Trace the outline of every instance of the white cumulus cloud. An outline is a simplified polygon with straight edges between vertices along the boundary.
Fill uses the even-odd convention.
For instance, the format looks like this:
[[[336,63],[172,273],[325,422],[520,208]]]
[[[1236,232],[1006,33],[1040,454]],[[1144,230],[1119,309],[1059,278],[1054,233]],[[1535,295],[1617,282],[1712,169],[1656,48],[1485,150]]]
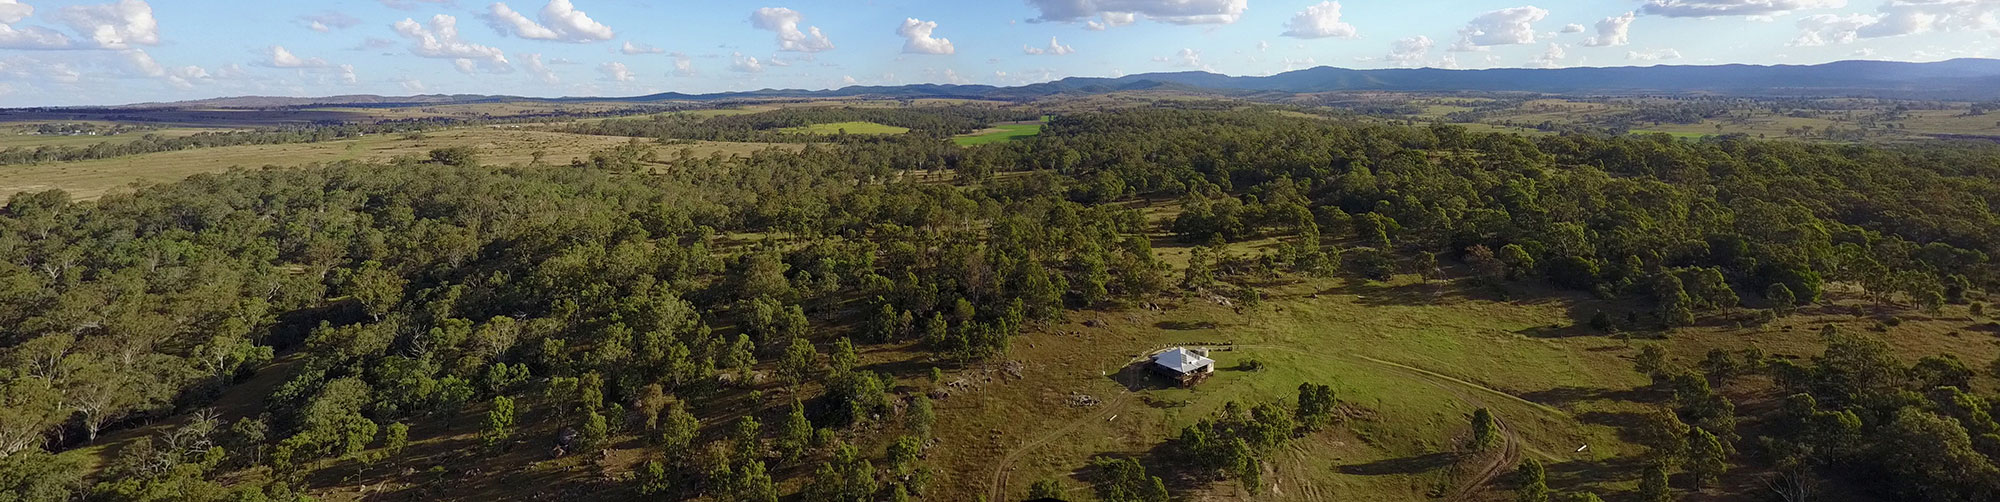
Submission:
[[[116,3],[93,5],[81,5],[65,7],[57,11],[53,19],[71,27],[78,33],[85,35],[100,48],[111,49],[125,49],[140,45],[150,46],[159,44],[158,24],[148,3],[140,0],[122,0]]]
[[[753,11],[751,18],[753,27],[777,33],[780,49],[785,51],[815,53],[833,49],[834,45],[826,35],[816,26],[802,30],[798,27],[804,19],[803,15],[789,8],[764,7]]]
[[[1838,15],[1822,14],[1802,18],[1796,24],[1801,30],[1801,34],[1790,43],[1795,46],[1818,46],[1832,44],[1851,43],[1858,39],[1860,29],[1875,22],[1876,18],[1867,14]]]
[[[1086,28],[1093,31],[1102,31],[1112,28],[1131,24],[1136,22],[1137,14],[1129,12],[1108,12],[1100,14],[1100,20],[1091,20],[1086,22]]]
[[[761,73],[764,69],[762,63],[755,57],[746,56],[739,52],[732,54],[732,62],[729,70],[744,73]]]
[[[266,63],[271,67],[280,68],[326,68],[331,66],[324,60],[320,58],[300,58],[283,46],[273,45],[267,51],[270,58]]]
[[[1052,36],[1047,47],[1043,47],[1023,46],[1023,53],[1029,55],[1054,55],[1058,56],[1072,54],[1076,51],[1070,46],[1066,45],[1060,43],[1057,38]]]
[[[1536,6],[1524,6],[1488,12],[1476,17],[1458,32],[1462,38],[1452,47],[1453,51],[1478,51],[1490,46],[1525,44],[1533,43],[1538,39],[1532,24],[1546,18],[1549,12]]]
[[[1653,61],[1676,60],[1683,57],[1679,51],[1670,48],[1645,51],[1628,51],[1626,59],[1634,61]]]
[[[628,55],[657,54],[661,54],[666,52],[665,50],[645,44],[642,44],[626,41],[621,49],[622,53]]]
[[[355,17],[336,11],[329,10],[316,14],[307,15],[298,17],[298,21],[305,24],[308,28],[321,33],[326,33],[336,30],[342,30],[359,25],[362,21]]]
[[[211,75],[201,67],[191,66],[168,67],[160,64],[145,51],[138,49],[128,49],[119,52],[125,61],[127,74],[155,79],[175,89],[186,90],[194,88],[194,82],[211,79]]]
[[[526,72],[545,84],[554,85],[561,82],[560,77],[544,63],[540,53],[521,53],[516,55]]]
[[[1162,62],[1167,62],[1177,67],[1192,68],[1206,70],[1210,67],[1203,62],[1201,51],[1190,48],[1183,48],[1172,56],[1161,58],[1155,58],[1155,61]]]
[[[1027,0],[1040,14],[1035,21],[1064,22],[1086,21],[1093,17],[1102,18],[1103,22],[1092,26],[1093,30],[1130,23],[1139,16],[1157,21],[1175,24],[1229,24],[1238,21],[1248,8],[1248,0]]]
[[[433,17],[428,27],[411,19],[406,19],[395,24],[394,28],[397,33],[412,42],[411,53],[424,58],[451,59],[462,69],[475,62],[492,72],[505,72],[511,70],[511,65],[501,49],[460,40],[456,18],[448,15],[438,15]]]
[[[37,26],[25,26],[17,28],[11,25],[25,19],[34,13],[35,7],[13,0],[0,0],[0,49],[55,49],[71,47],[71,41],[66,35],[50,29]]]
[[[1631,25],[1636,18],[1636,13],[1628,12],[1622,15],[1606,18],[1596,23],[1597,35],[1584,42],[1585,46],[1593,47],[1622,46],[1629,44],[1629,34]]]
[[[0,25],[11,24],[16,23],[32,15],[36,8],[29,5],[21,3],[17,0],[0,0]]]
[[[1885,38],[1934,32],[1957,31],[1987,31],[2000,38],[2000,0],[1889,0],[1878,8],[1875,14],[1832,15],[1826,14],[1811,16],[1796,22],[1802,32],[1791,45],[1805,46],[1847,43],[1860,39]]]
[[[1563,62],[1567,56],[1566,51],[1562,45],[1555,43],[1550,43],[1542,55],[1536,57],[1530,60],[1531,65],[1543,68],[1559,68],[1563,66]]]
[[[674,61],[674,75],[684,77],[697,75],[697,71],[693,67],[693,58],[687,54],[679,52],[675,52],[669,55]]]
[[[1325,38],[1357,38],[1357,30],[1352,24],[1342,22],[1341,3],[1326,1],[1309,7],[1295,15],[1286,26],[1287,30],[1281,34],[1289,37],[1310,39]]]
[[[1400,67],[1418,67],[1427,65],[1429,53],[1435,45],[1434,41],[1426,36],[1418,36],[1398,40],[1392,43],[1390,51],[1384,60]]]
[[[936,22],[930,21],[924,21],[914,18],[907,18],[897,30],[897,34],[905,39],[903,53],[948,55],[955,53],[955,48],[949,40],[945,38],[934,37],[933,33],[938,26]]]
[[[1644,13],[1669,17],[1773,16],[1801,10],[1845,7],[1847,0],[1650,0],[1641,9]]]
[[[615,37],[615,30],[592,19],[584,12],[576,9],[570,0],[551,0],[538,14],[538,21],[530,19],[503,3],[492,3],[484,17],[488,24],[503,35],[509,34],[527,39],[582,43],[609,40]]]
[[[600,66],[599,70],[604,76],[605,80],[616,82],[630,82],[636,80],[636,77],[625,64],[618,62],[608,62]]]

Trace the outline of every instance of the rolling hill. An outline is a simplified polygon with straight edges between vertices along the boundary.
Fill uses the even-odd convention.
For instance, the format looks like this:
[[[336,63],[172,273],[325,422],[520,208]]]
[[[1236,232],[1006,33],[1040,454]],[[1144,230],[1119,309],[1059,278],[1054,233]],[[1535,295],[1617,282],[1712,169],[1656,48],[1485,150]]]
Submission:
[[[1614,67],[1460,70],[1432,68],[1394,69],[1350,69],[1325,66],[1264,76],[1233,76],[1201,71],[1136,74],[1113,78],[1077,77],[1015,87],[981,85],[917,84],[894,86],[855,86],[826,90],[776,89],[700,94],[674,92],[630,97],[578,97],[544,98],[484,95],[426,95],[399,97],[360,95],[321,97],[234,97],[170,103],[130,104],[132,108],[188,107],[259,108],[337,105],[354,106],[428,105],[520,101],[664,102],[778,98],[949,98],[1022,100],[1057,95],[1082,95],[1134,90],[1183,89],[1233,94],[1262,92],[1299,93],[1347,91],[1478,92],[1523,92],[1565,94],[1700,94],[1767,97],[1782,96],[1818,96],[1974,100],[2000,99],[2000,59],[1956,59],[1936,62],[1844,61],[1813,65],[1749,65]]]

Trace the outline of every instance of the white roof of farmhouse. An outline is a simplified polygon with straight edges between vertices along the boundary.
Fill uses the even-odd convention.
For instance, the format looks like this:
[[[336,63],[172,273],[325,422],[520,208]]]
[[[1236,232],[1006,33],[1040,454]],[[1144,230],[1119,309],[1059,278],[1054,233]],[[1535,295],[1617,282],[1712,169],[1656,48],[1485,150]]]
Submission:
[[[1183,374],[1196,372],[1202,368],[1212,365],[1214,361],[1209,358],[1196,354],[1183,347],[1178,347],[1162,353],[1154,357],[1153,363]]]

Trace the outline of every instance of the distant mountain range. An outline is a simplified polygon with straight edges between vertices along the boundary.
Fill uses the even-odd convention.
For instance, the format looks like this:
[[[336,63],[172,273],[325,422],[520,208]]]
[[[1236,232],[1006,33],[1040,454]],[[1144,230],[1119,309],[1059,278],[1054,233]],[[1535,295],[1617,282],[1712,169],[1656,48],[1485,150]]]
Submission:
[[[763,98],[830,98],[834,97],[1028,99],[1062,95],[1085,95],[1124,91],[1172,89],[1230,94],[1335,92],[1339,91],[1482,92],[1631,95],[1636,94],[1698,94],[1769,97],[1864,97],[1975,100],[2000,99],[2000,59],[1956,59],[1938,62],[1843,61],[1816,65],[1743,65],[1461,70],[1435,69],[1351,69],[1319,67],[1265,76],[1232,76],[1200,71],[1138,74],[1114,78],[1076,77],[1016,87],[973,85],[918,84],[897,86],[857,86],[826,90],[773,89],[705,94],[668,93],[622,98],[589,97],[545,98],[480,95],[426,95],[399,97],[357,95],[310,98],[278,97],[235,97],[182,102],[129,105],[135,107],[229,107],[258,108],[333,105],[382,106],[524,101],[583,102],[634,102],[706,101]]]

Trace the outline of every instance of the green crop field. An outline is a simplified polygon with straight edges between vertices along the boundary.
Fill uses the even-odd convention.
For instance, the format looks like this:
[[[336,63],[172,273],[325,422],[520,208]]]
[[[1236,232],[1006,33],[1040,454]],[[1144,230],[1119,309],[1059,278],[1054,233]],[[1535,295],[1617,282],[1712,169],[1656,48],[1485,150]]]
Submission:
[[[808,134],[831,135],[844,133],[862,135],[884,135],[903,134],[909,132],[908,128],[899,127],[867,122],[839,122],[833,123],[814,124],[807,126],[780,129],[781,132],[800,134]]]
[[[1012,141],[1039,135],[1044,124],[1009,124],[995,126],[995,127],[960,136],[953,139],[954,143],[963,146],[972,146]]]

